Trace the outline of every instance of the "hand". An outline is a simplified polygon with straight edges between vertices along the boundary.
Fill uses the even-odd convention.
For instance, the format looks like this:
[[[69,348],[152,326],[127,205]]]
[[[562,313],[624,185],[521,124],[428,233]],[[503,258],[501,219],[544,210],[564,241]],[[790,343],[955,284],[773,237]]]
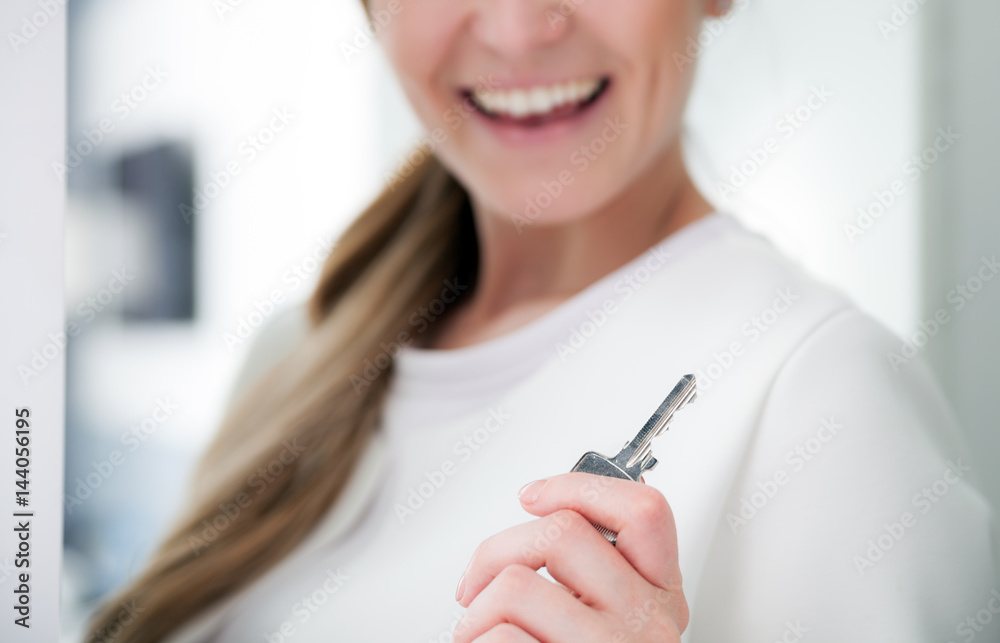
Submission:
[[[533,642],[555,643],[572,642],[616,643],[641,642],[676,643],[687,626],[689,615],[678,564],[676,529],[670,507],[660,491],[637,482],[581,473],[568,473],[532,483],[520,490],[520,503],[531,514],[542,517],[508,529],[487,539],[477,548],[459,584],[456,598],[467,610],[454,632],[454,643]],[[618,532],[617,548],[600,535],[589,520]],[[535,572],[543,566],[558,583],[554,583]]]

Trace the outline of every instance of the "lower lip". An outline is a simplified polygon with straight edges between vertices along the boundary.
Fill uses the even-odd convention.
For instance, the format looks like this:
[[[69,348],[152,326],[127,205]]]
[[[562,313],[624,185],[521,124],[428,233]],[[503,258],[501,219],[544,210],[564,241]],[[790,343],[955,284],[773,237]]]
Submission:
[[[511,122],[491,119],[477,109],[472,110],[478,122],[484,125],[495,137],[508,144],[515,145],[533,145],[550,143],[572,137],[585,127],[589,121],[595,118],[613,87],[610,83],[595,100],[571,115],[536,126],[526,126]]]

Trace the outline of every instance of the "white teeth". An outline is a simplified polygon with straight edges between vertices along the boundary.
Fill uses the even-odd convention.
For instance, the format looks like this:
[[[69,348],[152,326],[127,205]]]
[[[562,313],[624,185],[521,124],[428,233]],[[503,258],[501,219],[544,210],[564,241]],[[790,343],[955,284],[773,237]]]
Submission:
[[[578,100],[581,92],[581,89],[579,83],[575,81],[568,84],[567,88],[569,96],[569,100],[574,101]]]
[[[548,111],[554,101],[554,91],[552,95],[539,87],[535,87],[530,90],[529,95],[529,108],[531,112],[536,113]]]
[[[512,90],[509,94],[507,102],[507,106],[511,114],[516,117],[521,117],[525,115],[529,112],[530,106],[527,94],[523,91],[519,90]]]
[[[473,97],[478,106],[488,113],[509,115],[515,118],[544,114],[570,103],[581,102],[592,97],[600,85],[599,78],[580,81],[575,80],[546,86],[536,86],[528,90],[520,89],[505,90],[479,88],[474,92]]]

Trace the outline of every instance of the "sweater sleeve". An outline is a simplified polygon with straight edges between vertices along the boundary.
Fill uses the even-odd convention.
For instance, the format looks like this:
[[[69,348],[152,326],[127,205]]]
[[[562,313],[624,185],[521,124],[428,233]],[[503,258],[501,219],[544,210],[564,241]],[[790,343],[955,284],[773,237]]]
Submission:
[[[888,642],[1000,641],[1000,594],[995,513],[977,486],[979,464],[969,455],[953,414],[926,362],[919,356],[904,364],[889,362],[888,353],[899,351],[901,341],[872,319],[852,308],[832,316],[806,337],[775,377],[714,537],[687,638],[691,642],[730,641],[866,641]]]

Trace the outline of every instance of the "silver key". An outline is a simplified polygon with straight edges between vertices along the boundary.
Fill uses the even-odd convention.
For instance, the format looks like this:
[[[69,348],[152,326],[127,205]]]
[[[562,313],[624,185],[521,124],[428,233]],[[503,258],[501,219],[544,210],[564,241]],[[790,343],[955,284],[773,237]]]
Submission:
[[[613,459],[595,452],[589,452],[583,455],[571,471],[589,473],[611,477],[639,481],[643,472],[652,469],[658,462],[651,452],[651,441],[666,430],[675,413],[696,398],[697,385],[694,375],[689,374],[682,377],[633,439],[625,445]],[[598,531],[615,546],[617,538],[617,533],[605,527],[594,524]]]

